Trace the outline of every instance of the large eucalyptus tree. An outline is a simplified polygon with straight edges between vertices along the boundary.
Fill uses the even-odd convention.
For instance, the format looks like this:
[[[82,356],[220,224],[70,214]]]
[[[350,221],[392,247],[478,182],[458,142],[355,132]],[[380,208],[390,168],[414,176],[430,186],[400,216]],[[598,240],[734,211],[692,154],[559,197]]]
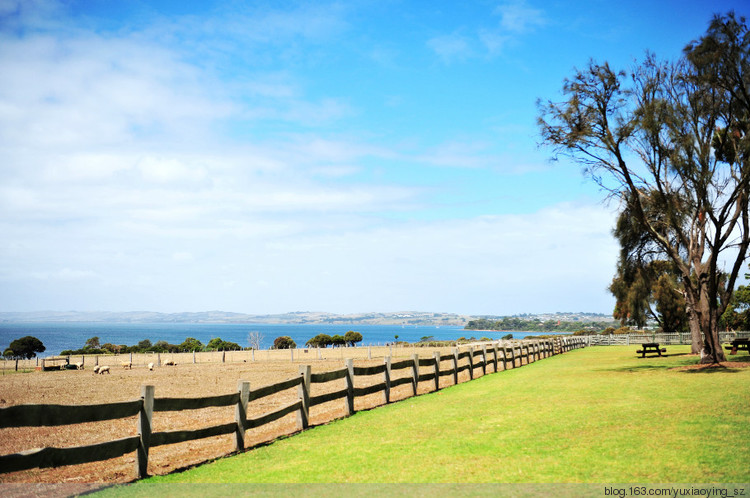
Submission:
[[[705,35],[686,46],[683,57],[674,62],[662,62],[650,54],[628,72],[614,70],[606,63],[591,62],[564,82],[562,102],[539,101],[542,144],[553,146],[556,154],[568,156],[586,167],[587,173],[614,199],[619,199],[622,207],[629,209],[652,253],[674,264],[683,285],[691,329],[702,334],[694,334],[694,346],[701,348],[704,364],[725,360],[718,336],[718,321],[731,299],[738,275],[747,255],[750,239],[748,201],[750,194],[750,36],[745,19],[731,13],[713,18]]]

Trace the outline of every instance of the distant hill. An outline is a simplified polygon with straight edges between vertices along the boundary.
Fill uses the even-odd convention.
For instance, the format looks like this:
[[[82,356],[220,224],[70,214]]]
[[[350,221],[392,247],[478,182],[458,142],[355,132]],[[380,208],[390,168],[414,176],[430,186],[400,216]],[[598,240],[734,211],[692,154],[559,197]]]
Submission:
[[[499,320],[502,316],[483,315],[475,316],[446,313],[418,312],[411,311],[382,313],[378,312],[347,314],[335,314],[323,312],[294,312],[279,314],[257,315],[219,311],[164,313],[145,311],[117,312],[36,311],[34,312],[0,312],[0,322],[91,322],[114,323],[171,323],[294,324],[391,325],[466,326],[470,320],[485,319]],[[527,319],[570,321],[598,321],[611,320],[611,316],[601,314],[580,312],[578,313],[554,313],[534,315],[529,314],[515,315]]]
[[[222,323],[291,324],[338,324],[407,325],[464,326],[473,317],[466,315],[417,312],[338,314],[320,312],[293,312],[281,314],[257,315],[218,311],[196,312],[164,313],[144,311],[117,312],[38,311],[36,312],[0,312],[0,322],[81,322],[126,323]]]

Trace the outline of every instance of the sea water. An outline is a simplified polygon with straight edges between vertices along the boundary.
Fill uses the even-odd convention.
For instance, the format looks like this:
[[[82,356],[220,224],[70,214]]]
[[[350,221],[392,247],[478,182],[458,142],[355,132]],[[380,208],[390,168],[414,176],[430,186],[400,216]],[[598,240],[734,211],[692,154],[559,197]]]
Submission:
[[[47,349],[38,356],[45,357],[60,354],[62,350],[83,348],[89,338],[98,337],[101,345],[107,343],[132,346],[145,339],[152,342],[165,341],[171,344],[179,344],[189,337],[197,339],[205,345],[214,338],[236,343],[243,347],[249,347],[249,334],[256,331],[262,335],[261,349],[267,349],[271,347],[275,338],[282,336],[290,336],[300,348],[310,339],[319,334],[343,335],[350,330],[361,333],[364,339],[358,346],[385,345],[396,341],[417,342],[426,337],[441,341],[452,341],[462,337],[499,339],[512,332],[514,339],[541,334],[532,332],[486,331],[467,330],[458,326],[363,325],[287,324],[218,324],[196,323],[113,323],[91,322],[21,323],[5,322],[0,324],[0,353],[8,347],[11,341],[26,336],[33,336],[41,340]]]

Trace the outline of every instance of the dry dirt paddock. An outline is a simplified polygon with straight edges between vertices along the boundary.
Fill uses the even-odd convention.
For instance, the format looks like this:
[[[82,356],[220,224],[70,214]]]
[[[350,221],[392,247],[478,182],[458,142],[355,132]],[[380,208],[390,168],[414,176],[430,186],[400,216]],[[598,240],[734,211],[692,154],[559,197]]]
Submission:
[[[96,404],[139,399],[142,384],[155,385],[155,397],[206,397],[236,392],[240,380],[249,381],[252,390],[298,376],[301,365],[311,365],[313,373],[342,369],[345,363],[338,353],[332,353],[328,359],[309,358],[295,361],[274,359],[228,363],[179,363],[175,366],[155,367],[152,372],[144,365],[134,365],[132,369],[124,369],[118,361],[111,364],[111,374],[96,375],[89,366],[83,371],[73,370],[7,374],[0,376],[0,407],[22,404],[58,404],[75,405]],[[0,429],[0,454],[8,454],[40,447],[71,447],[107,441],[137,434],[137,417],[111,421],[56,427]],[[114,459],[87,464],[0,474],[0,483],[111,483],[132,481],[135,476],[135,453]],[[234,435],[229,435],[151,448],[149,459],[149,474],[163,474],[228,454],[234,450]],[[234,407],[226,407],[176,412],[154,412],[153,431],[192,430],[234,421]],[[275,422],[246,432],[246,449],[297,430],[296,414],[290,414]],[[298,400],[297,388],[249,403],[247,416],[252,419]],[[341,399],[313,407],[310,414],[311,423],[316,425],[344,416],[345,400]],[[362,347],[360,352],[341,357],[354,357],[355,366],[382,365],[385,351],[375,353]],[[344,389],[346,380],[312,385],[312,396]],[[382,392],[356,399],[355,409],[360,410],[383,404]],[[416,353],[423,358],[430,358],[437,349],[410,349],[394,353],[393,361],[404,359]],[[392,401],[411,396],[411,386],[403,385],[392,390]],[[356,387],[382,382],[382,376],[356,377]],[[434,390],[434,381],[419,384],[419,394]],[[441,376],[441,387],[453,384],[453,375]],[[393,372],[394,379],[410,375],[409,368]],[[468,370],[460,373],[459,383],[469,379]],[[443,361],[441,371],[452,368],[452,361]],[[422,367],[419,373],[429,373],[435,367]],[[476,368],[473,375],[482,375],[482,368]],[[444,348],[440,354],[446,354],[452,349]]]

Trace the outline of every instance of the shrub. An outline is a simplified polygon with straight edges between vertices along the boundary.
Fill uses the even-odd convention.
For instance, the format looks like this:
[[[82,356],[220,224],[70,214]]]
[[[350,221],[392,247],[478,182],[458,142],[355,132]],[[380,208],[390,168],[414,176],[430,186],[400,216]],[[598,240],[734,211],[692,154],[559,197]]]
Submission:
[[[344,339],[347,345],[352,346],[354,346],[356,342],[360,342],[364,339],[361,333],[353,331],[349,331],[345,334]]]
[[[179,350],[187,352],[202,351],[203,349],[203,344],[198,340],[191,337],[187,337],[179,346]]]
[[[47,349],[38,338],[31,336],[26,336],[12,341],[6,351],[11,350],[14,358],[29,359],[35,357],[37,352],[43,352]]]
[[[297,346],[295,342],[288,336],[279,336],[274,341],[274,349],[295,349]]]
[[[313,347],[320,347],[324,348],[333,343],[331,336],[324,334],[319,334],[307,341],[306,346]]]

